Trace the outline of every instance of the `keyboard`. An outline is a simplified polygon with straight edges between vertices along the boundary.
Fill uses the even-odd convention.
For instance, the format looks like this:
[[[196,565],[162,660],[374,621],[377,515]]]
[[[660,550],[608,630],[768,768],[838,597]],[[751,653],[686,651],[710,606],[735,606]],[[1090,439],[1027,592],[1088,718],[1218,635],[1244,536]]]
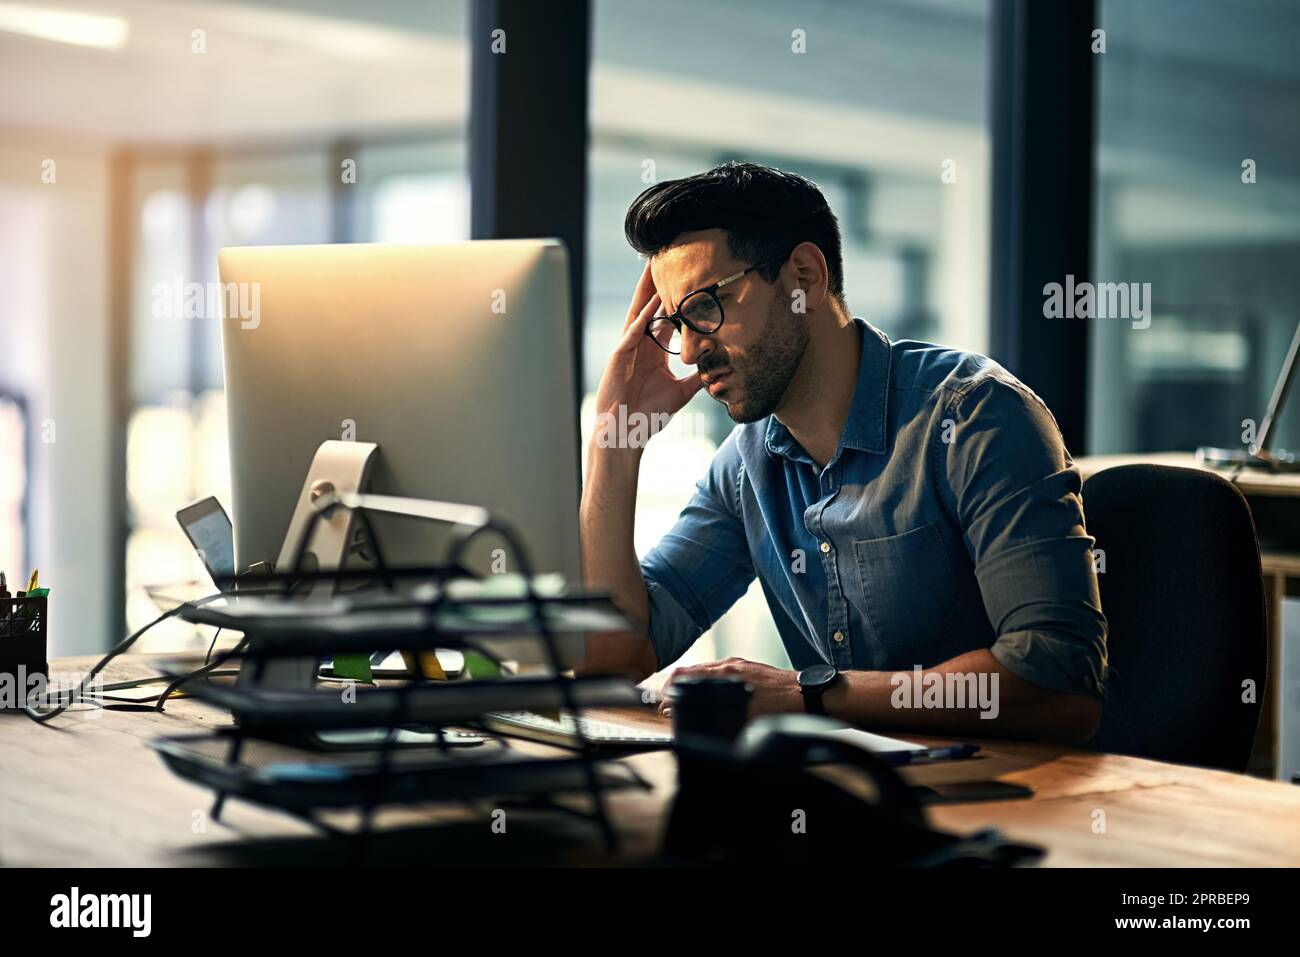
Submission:
[[[480,720],[490,730],[532,740],[568,747],[579,747],[578,725],[570,712],[561,712],[559,719],[529,711],[499,711],[485,713]],[[660,731],[643,725],[582,718],[579,723],[589,746],[596,748],[637,748],[650,749],[671,747],[674,738],[669,730]]]

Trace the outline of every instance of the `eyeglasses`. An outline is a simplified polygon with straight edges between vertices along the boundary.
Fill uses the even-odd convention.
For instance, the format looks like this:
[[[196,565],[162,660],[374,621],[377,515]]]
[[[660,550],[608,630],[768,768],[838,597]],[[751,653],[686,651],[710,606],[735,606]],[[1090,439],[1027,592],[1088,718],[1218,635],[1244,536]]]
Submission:
[[[673,315],[659,316],[652,319],[644,333],[664,351],[674,355],[680,354],[682,341],[682,325],[701,335],[712,335],[718,331],[725,319],[722,303],[717,294],[722,287],[741,279],[750,273],[785,261],[790,257],[788,253],[751,266],[711,285],[691,292],[682,300],[677,311]]]

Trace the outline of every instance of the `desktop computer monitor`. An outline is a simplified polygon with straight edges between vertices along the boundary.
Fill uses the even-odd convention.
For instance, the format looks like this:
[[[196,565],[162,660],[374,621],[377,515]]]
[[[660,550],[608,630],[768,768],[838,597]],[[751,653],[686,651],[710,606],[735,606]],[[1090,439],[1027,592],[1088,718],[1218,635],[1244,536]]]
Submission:
[[[277,559],[315,453],[325,439],[378,443],[366,492],[480,505],[515,528],[527,549],[534,572],[561,572],[570,582],[581,582],[578,529],[579,475],[578,429],[566,250],[557,240],[509,240],[418,246],[368,244],[225,248],[218,255],[226,307],[223,336],[237,568]],[[449,530],[435,524],[375,515],[375,533],[388,564],[437,564],[445,560]],[[467,564],[477,571],[518,571],[503,541],[485,533],[468,554]]]

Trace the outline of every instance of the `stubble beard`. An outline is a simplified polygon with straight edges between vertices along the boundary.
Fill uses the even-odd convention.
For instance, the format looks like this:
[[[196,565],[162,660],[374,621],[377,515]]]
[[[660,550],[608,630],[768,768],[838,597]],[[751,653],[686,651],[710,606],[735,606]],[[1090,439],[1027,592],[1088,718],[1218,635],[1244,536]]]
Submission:
[[[764,328],[748,356],[743,361],[734,361],[724,354],[698,369],[704,373],[719,369],[730,369],[731,381],[724,398],[720,398],[732,420],[739,424],[755,422],[772,414],[780,407],[808,347],[809,333],[806,315],[789,310],[786,305],[789,301],[782,284],[773,299]]]

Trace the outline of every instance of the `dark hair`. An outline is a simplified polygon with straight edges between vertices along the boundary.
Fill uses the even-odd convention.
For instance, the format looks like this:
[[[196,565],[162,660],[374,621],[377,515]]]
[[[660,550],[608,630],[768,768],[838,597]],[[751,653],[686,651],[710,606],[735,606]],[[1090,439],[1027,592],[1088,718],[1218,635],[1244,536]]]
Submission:
[[[629,244],[641,254],[652,256],[671,245],[681,233],[718,228],[726,231],[729,250],[738,259],[751,265],[784,255],[805,240],[817,245],[827,261],[829,291],[836,299],[843,300],[843,268],[839,222],[816,183],[795,173],[751,163],[729,161],[700,174],[654,184],[633,200],[625,219],[625,234]],[[760,271],[769,282],[774,280],[781,263]]]

